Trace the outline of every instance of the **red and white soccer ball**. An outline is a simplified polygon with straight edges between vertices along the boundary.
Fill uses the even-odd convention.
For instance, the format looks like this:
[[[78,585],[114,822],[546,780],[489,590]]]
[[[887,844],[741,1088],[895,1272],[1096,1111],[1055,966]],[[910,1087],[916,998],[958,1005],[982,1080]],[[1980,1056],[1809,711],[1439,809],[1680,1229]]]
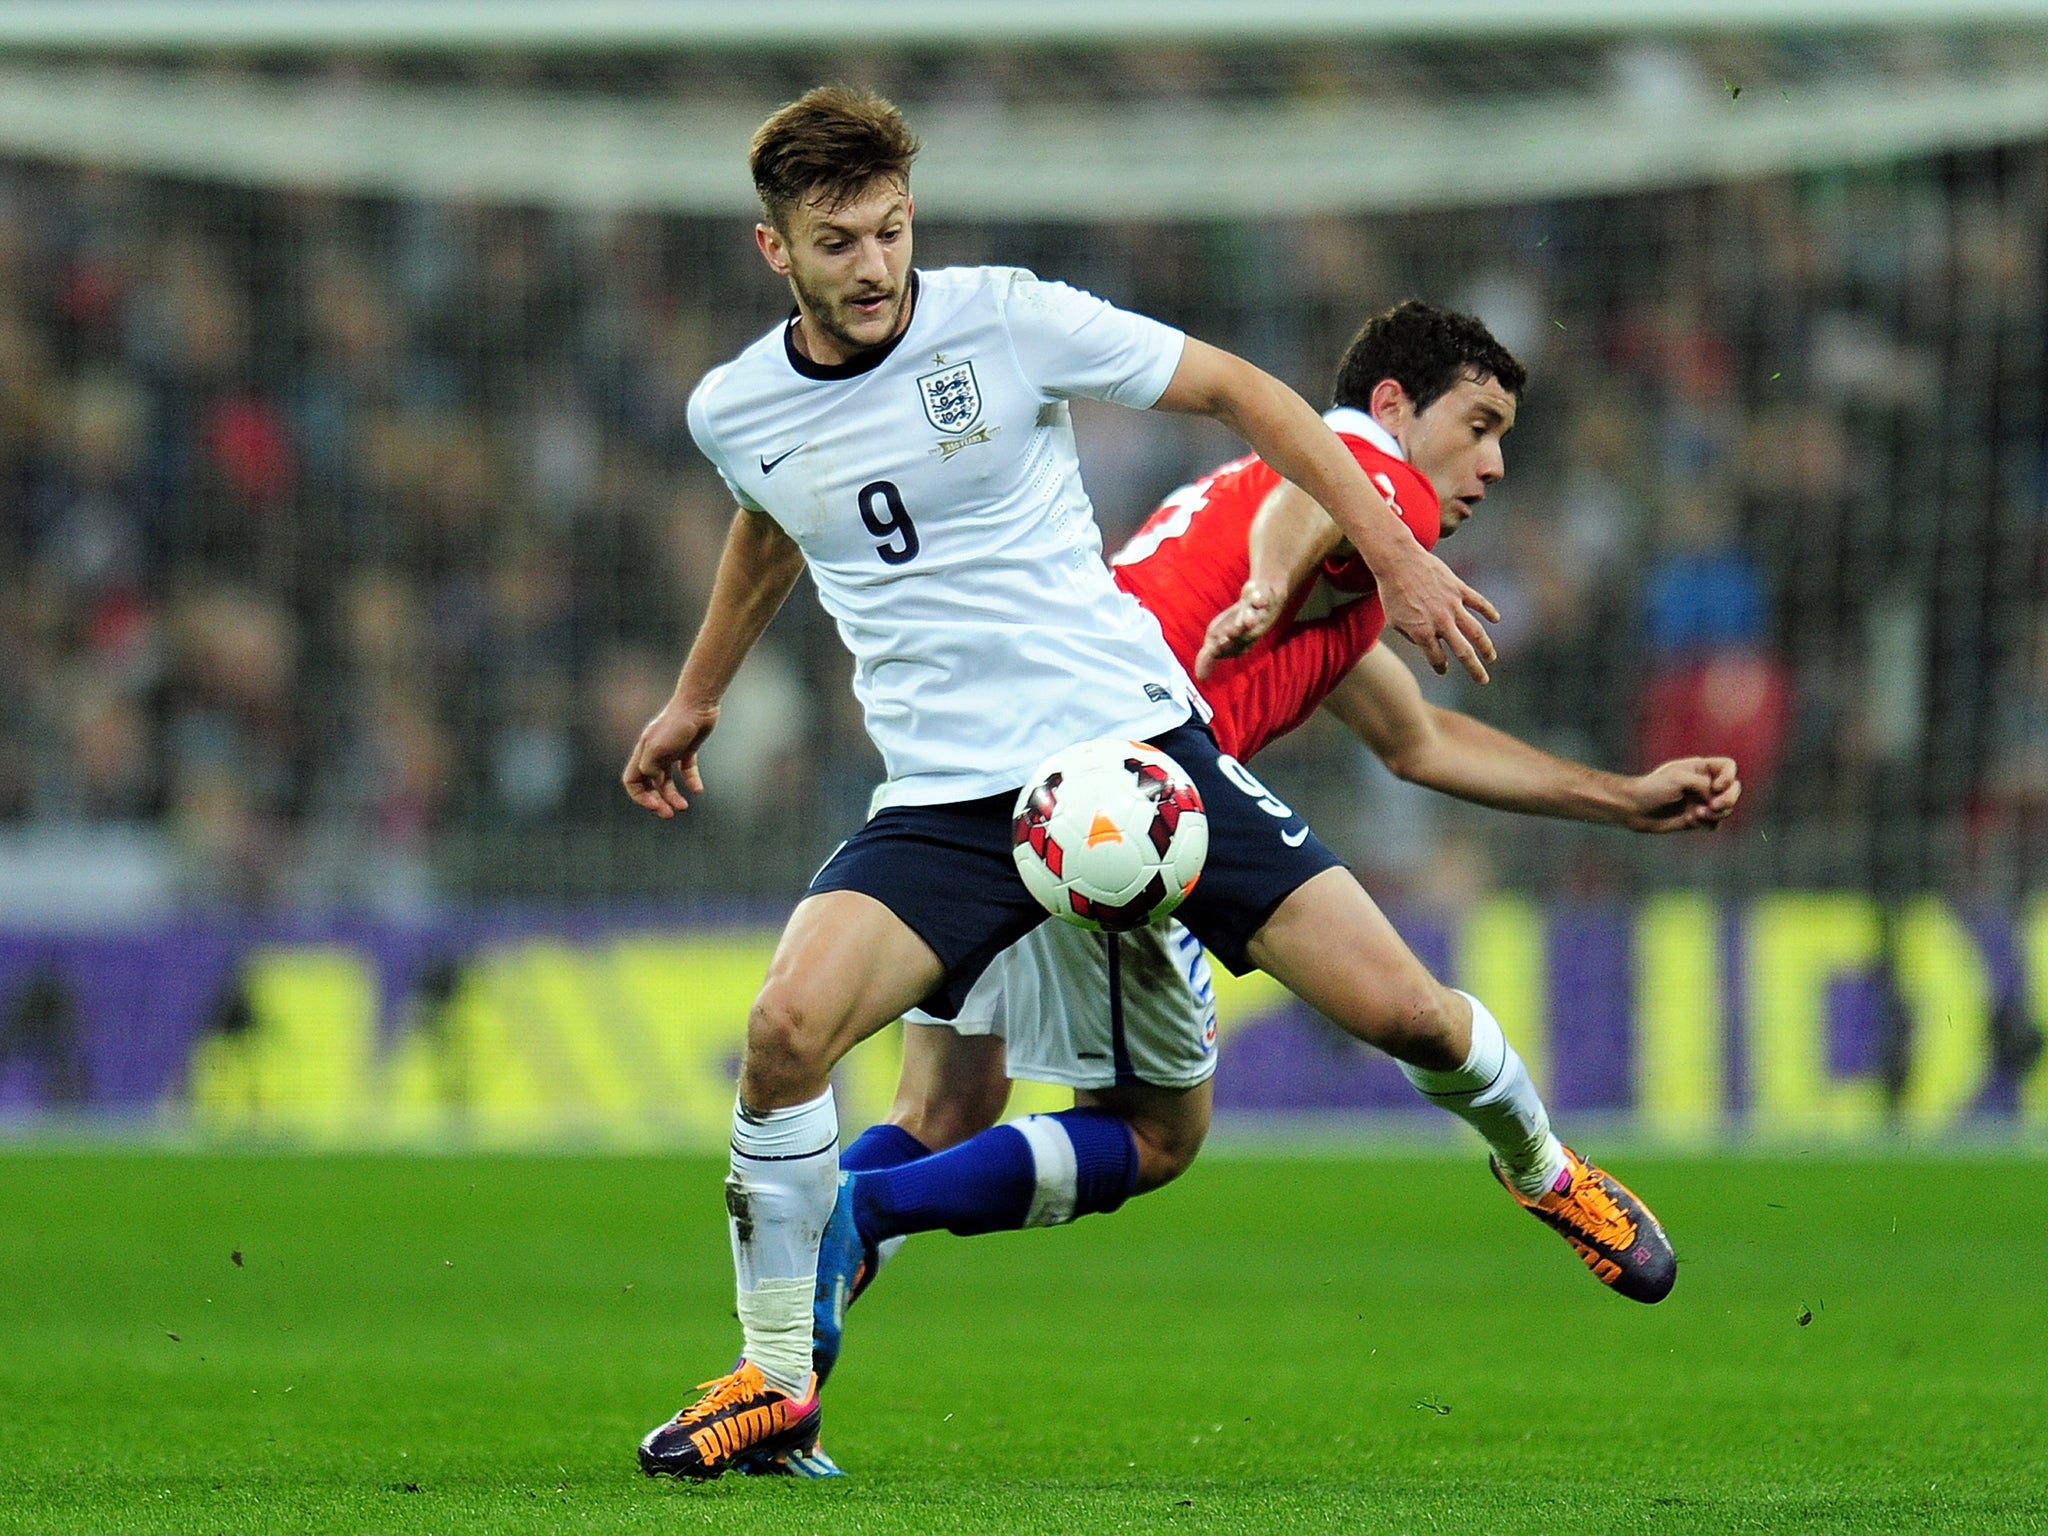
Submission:
[[[1096,932],[1122,932],[1162,920],[1178,906],[1199,879],[1208,849],[1208,823],[1197,788],[1170,755],[1148,744],[1122,739],[1101,739],[1066,748],[1048,758],[1019,795],[1013,815],[1013,856],[1026,887],[1051,914]]]

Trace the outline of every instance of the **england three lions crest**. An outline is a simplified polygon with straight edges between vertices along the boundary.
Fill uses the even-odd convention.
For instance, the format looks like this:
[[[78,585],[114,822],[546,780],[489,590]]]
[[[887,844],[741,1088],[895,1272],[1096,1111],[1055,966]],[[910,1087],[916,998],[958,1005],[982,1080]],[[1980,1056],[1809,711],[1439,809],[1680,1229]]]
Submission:
[[[979,417],[982,404],[972,363],[968,360],[921,376],[916,379],[927,420],[940,432],[951,435],[966,432]]]

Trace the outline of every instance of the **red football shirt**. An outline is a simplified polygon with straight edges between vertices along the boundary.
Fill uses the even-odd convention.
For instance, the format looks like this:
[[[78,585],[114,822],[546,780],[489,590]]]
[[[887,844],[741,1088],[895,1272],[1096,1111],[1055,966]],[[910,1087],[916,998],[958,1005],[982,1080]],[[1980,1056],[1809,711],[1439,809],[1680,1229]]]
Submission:
[[[1368,568],[1354,552],[1331,558],[1302,590],[1290,595],[1281,620],[1241,656],[1220,661],[1199,687],[1215,711],[1212,727],[1224,752],[1245,760],[1307,719],[1381,635],[1384,612]],[[1170,646],[1190,675],[1212,618],[1237,601],[1249,573],[1248,534],[1257,510],[1281,477],[1260,459],[1249,457],[1231,462],[1169,496],[1112,560],[1114,579],[1156,617]],[[1395,453],[1386,431],[1359,411],[1339,408],[1327,419],[1424,548],[1434,548],[1440,533],[1440,503],[1428,480]]]

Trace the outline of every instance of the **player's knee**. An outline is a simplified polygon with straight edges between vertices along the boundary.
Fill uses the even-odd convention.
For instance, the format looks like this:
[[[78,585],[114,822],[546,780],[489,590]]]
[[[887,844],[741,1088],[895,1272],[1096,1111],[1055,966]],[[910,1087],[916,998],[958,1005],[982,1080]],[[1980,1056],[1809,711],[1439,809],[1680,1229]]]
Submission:
[[[1005,1078],[1000,1096],[971,1095],[963,1097],[946,1097],[928,1093],[911,1096],[899,1096],[888,1119],[934,1152],[948,1149],[997,1124],[1007,1103],[1009,1084]]]
[[[963,1036],[946,1029],[914,1028],[906,1033],[903,1068],[888,1120],[934,1151],[946,1150],[997,1124],[1007,1107],[1012,1085],[1007,1075],[1003,1040],[997,1036]]]
[[[1138,1148],[1139,1163],[1136,1193],[1147,1193],[1175,1180],[1193,1164],[1203,1145],[1208,1127],[1207,1111],[1199,1115],[1167,1120],[1132,1119],[1129,1123]]]
[[[1135,1193],[1142,1194],[1160,1188],[1176,1179],[1191,1166],[1201,1147],[1201,1138],[1154,1141],[1141,1136],[1139,1140],[1139,1170]]]
[[[750,1010],[742,1069],[742,1097],[780,1100],[792,1094],[806,1096],[828,1077],[835,1062],[833,1033],[827,1021],[819,1020],[798,998],[772,986],[763,989]]]
[[[1454,993],[1426,975],[1414,982],[1390,990],[1379,1003],[1369,1042],[1401,1061],[1431,1070],[1452,1070],[1463,1064],[1465,1051],[1459,1047],[1460,1013]]]

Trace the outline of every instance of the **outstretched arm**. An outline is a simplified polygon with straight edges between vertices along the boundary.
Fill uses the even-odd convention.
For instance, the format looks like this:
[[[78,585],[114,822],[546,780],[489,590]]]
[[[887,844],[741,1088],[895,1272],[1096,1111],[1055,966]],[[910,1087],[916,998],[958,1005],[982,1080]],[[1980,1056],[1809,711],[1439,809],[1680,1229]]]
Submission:
[[[669,703],[644,728],[630,755],[621,779],[629,797],[664,820],[689,807],[676,778],[694,795],[704,792],[696,761],[698,750],[717,722],[722,697],[740,666],[783,603],[805,564],[797,546],[767,514],[741,507],[731,524],[704,620],[687,657]]]
[[[1505,810],[1621,826],[1644,833],[1713,828],[1735,808],[1741,789],[1735,762],[1722,756],[1675,759],[1637,777],[1612,774],[1555,756],[1459,712],[1438,707],[1425,700],[1415,678],[1397,656],[1375,646],[1352,670],[1324,704],[1400,777],[1465,800]]]
[[[1454,656],[1479,683],[1488,681],[1485,663],[1496,655],[1480,616],[1498,621],[1493,605],[1417,542],[1333,431],[1296,392],[1241,358],[1188,337],[1177,371],[1156,407],[1209,416],[1236,431],[1267,463],[1323,507],[1358,551],[1375,578],[1389,624],[1418,646],[1436,670],[1443,673]]]

